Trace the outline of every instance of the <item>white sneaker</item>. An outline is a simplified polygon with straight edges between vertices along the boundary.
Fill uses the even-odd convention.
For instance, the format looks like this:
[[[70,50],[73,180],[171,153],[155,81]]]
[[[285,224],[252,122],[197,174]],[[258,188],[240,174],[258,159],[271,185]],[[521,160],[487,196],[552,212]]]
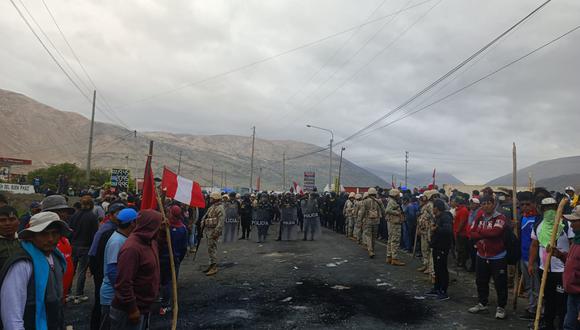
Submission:
[[[505,319],[506,317],[506,313],[504,308],[498,307],[497,306],[495,317],[497,319]]]
[[[483,305],[484,304],[479,303],[473,307],[469,308],[468,311],[470,313],[477,314],[475,313],[486,312],[488,311],[488,307]]]

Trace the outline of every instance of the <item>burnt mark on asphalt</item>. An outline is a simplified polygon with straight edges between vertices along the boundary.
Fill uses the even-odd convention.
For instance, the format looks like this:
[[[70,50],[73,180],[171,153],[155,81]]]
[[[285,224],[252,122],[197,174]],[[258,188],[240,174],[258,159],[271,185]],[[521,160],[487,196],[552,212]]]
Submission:
[[[338,290],[333,288],[334,284],[323,283],[317,280],[304,280],[285,293],[286,297],[293,297],[288,303],[287,308],[298,310],[310,309],[319,316],[319,323],[327,325],[336,325],[355,316],[368,316],[382,321],[386,324],[394,323],[405,324],[417,324],[427,319],[431,313],[424,304],[398,291],[381,288],[374,286],[342,284],[349,288]]]
[[[373,286],[343,283],[341,285],[348,288],[337,290],[334,283],[327,283],[314,279],[306,279],[290,286],[276,291],[259,289],[254,286],[254,290],[230,287],[216,296],[201,298],[206,301],[190,301],[192,310],[196,310],[195,316],[187,321],[180,316],[180,328],[191,326],[207,329],[254,329],[271,328],[274,323],[278,329],[308,328],[313,326],[332,327],[347,325],[351,318],[359,319],[366,317],[390,326],[413,325],[420,324],[428,319],[432,313],[422,301],[416,300],[399,291]],[[189,304],[184,302],[184,310],[190,310]]]

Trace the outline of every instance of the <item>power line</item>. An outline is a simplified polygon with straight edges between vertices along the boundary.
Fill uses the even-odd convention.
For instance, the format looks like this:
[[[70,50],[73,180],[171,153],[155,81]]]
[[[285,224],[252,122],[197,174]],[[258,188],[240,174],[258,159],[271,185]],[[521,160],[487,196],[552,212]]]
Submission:
[[[519,62],[539,51],[547,47],[565,37],[580,29],[580,24],[546,43],[523,55],[515,59],[493,71],[466,85],[452,92],[441,98],[416,110],[406,114],[403,116],[384,125],[374,129],[360,136],[361,137],[369,135],[378,130],[382,129],[391,125],[410,116],[427,109],[443,101],[460,93],[484,80],[493,76],[498,73]]]
[[[114,117],[115,117],[115,121],[119,123],[125,128],[129,129],[125,123],[114,113],[110,105],[107,101],[101,90],[98,88],[80,60],[79,56],[77,54],[66,37],[60,26],[57,22],[56,19],[45,0],[41,0],[50,17],[59,32],[59,33],[87,79],[91,85],[95,90],[99,90],[99,95],[103,101],[107,109],[101,109],[97,104],[97,108],[103,112],[105,110]],[[68,62],[64,56],[60,52],[43,30],[23,4],[24,7],[44,35],[59,54],[64,61],[68,67],[73,73],[83,84],[85,88],[90,89],[84,82]],[[113,120],[112,118],[108,117],[109,119]]]
[[[147,97],[116,107],[118,109],[124,108],[149,101],[156,98],[179,91],[186,88],[198,85],[244,70],[289,54],[318,44],[368,25],[378,22],[387,18],[423,5],[436,0],[426,0],[392,13],[384,15],[357,25],[321,38],[281,52],[231,69],[193,82],[187,83],[181,86],[157,93]]]
[[[514,29],[546,6],[552,0],[547,0],[538,7],[517,22],[509,28],[473,54],[439,78],[404,102],[400,105],[356,132],[336,144],[338,145],[350,140],[360,135],[383,120],[402,109],[429,91],[470,62]]]
[[[425,17],[438,5],[444,0],[439,0],[422,15],[420,16],[411,24],[405,29],[396,37],[366,62],[361,66],[352,74],[344,80],[336,87],[328,93],[319,99],[309,106],[305,108],[299,113],[297,117],[306,112],[312,110],[334,94],[357,76],[367,67],[386,51],[389,49],[409,31]],[[289,123],[290,121],[286,121]]]

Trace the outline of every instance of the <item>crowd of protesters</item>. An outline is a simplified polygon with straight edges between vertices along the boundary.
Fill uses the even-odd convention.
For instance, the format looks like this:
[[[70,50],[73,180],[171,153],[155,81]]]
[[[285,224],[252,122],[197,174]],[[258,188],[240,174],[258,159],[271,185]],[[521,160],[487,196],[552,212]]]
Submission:
[[[320,195],[315,191],[304,194],[287,193],[229,194],[214,193],[206,195],[208,209],[190,207],[166,198],[165,209],[168,221],[162,224],[162,214],[154,210],[139,210],[139,197],[125,193],[97,190],[82,192],[78,203],[71,207],[63,194],[50,194],[41,201],[33,202],[21,218],[0,194],[0,315],[4,329],[61,329],[64,324],[64,305],[89,303],[90,299],[85,293],[85,284],[89,270],[95,286],[91,316],[91,329],[147,329],[154,303],[158,303],[161,317],[172,310],[171,255],[177,275],[186,253],[195,252],[204,233],[208,239],[210,259],[217,248],[217,239],[226,233],[228,223],[241,227],[241,235],[234,234],[235,239],[249,239],[250,233],[257,234],[257,242],[265,243],[270,223],[279,222],[278,240],[293,239],[315,240],[320,225],[344,235],[361,246],[373,259],[377,241],[385,241],[387,248],[387,265],[405,267],[400,254],[401,250],[421,259],[422,266],[416,270],[426,275],[434,286],[426,295],[441,301],[450,299],[448,292],[449,281],[448,256],[452,255],[457,269],[475,273],[478,302],[467,311],[475,314],[489,311],[489,286],[492,281],[497,295],[496,319],[505,319],[510,277],[515,271],[521,273],[523,285],[514,284],[514,289],[530,301],[520,318],[531,320],[535,317],[542,273],[548,271],[541,311],[543,329],[580,329],[580,249],[580,209],[574,187],[566,187],[562,194],[539,188],[517,193],[516,220],[513,209],[511,191],[487,188],[467,194],[454,190],[449,196],[435,186],[412,190],[371,188],[364,194],[327,192]],[[562,221],[556,218],[556,208],[561,198],[568,198]],[[220,218],[212,228],[203,228],[207,216]],[[215,258],[206,272],[209,277],[217,273]],[[168,251],[165,233],[168,229],[172,245],[172,254]],[[543,269],[548,252],[552,253],[550,269]],[[555,246],[549,244],[555,229]],[[304,236],[290,235],[295,230]]]

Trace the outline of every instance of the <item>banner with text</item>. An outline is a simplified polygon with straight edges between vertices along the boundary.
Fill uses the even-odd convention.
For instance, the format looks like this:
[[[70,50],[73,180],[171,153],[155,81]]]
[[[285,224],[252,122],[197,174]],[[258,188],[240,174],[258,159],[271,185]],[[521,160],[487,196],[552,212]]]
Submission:
[[[305,191],[313,191],[313,190],[315,186],[315,172],[304,172],[304,174],[303,187]]]
[[[28,185],[10,184],[0,183],[0,191],[4,191],[13,193],[18,194],[34,194],[35,192],[34,188],[32,185]]]
[[[126,189],[128,188],[129,173],[129,170],[127,169],[112,169],[111,176],[111,186]]]

